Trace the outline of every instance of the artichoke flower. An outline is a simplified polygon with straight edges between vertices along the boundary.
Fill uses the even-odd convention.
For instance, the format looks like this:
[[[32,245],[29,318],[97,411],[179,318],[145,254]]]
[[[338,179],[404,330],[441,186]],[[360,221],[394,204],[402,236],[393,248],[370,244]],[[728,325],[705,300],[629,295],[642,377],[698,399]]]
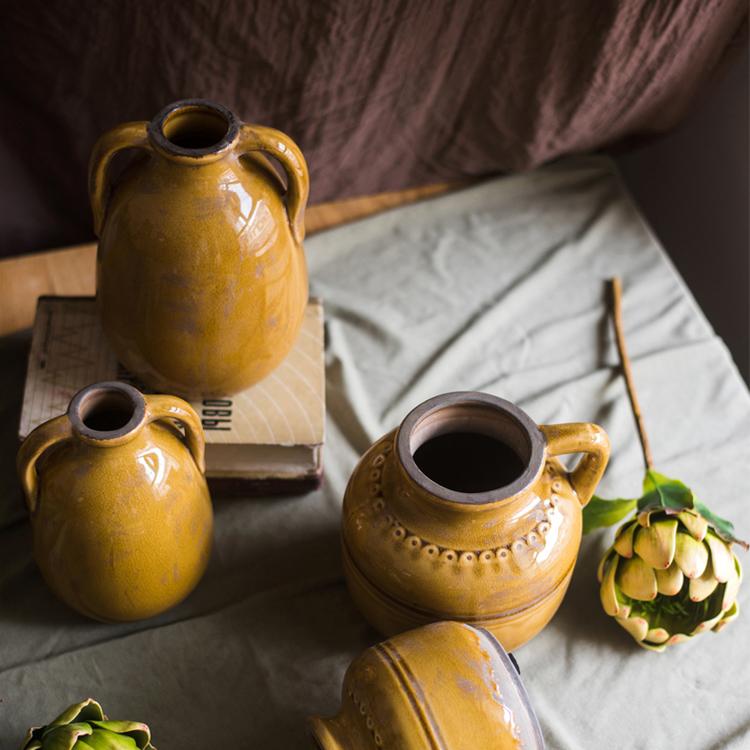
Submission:
[[[108,721],[100,705],[91,698],[70,707],[48,725],[29,730],[21,750],[156,750],[151,743],[150,729],[145,724],[127,721]]]
[[[598,573],[602,606],[644,648],[661,651],[668,645],[678,643],[707,630],[718,631],[739,615],[737,596],[742,576],[740,563],[728,544],[709,529],[707,521],[697,511],[685,510],[673,515],[661,510],[640,512],[636,519],[625,523],[618,531],[614,544],[601,561]]]
[[[643,648],[658,651],[709,630],[717,632],[739,615],[737,597],[742,577],[742,568],[731,547],[732,541],[745,545],[734,537],[732,525],[709,511],[683,483],[649,470],[644,481],[644,496],[636,500],[592,500],[592,507],[585,510],[587,530],[612,523],[636,508],[636,514],[618,529],[614,543],[605,554],[599,565],[600,598],[604,611],[618,622]]]
[[[622,287],[619,277],[611,280],[611,312],[620,363],[641,446],[646,471],[641,498],[607,500],[596,496],[583,508],[583,533],[615,524],[635,510],[635,514],[619,528],[613,545],[605,554],[598,567],[601,603],[606,614],[612,617],[644,648],[659,651],[709,630],[717,632],[739,615],[737,597],[742,577],[741,566],[730,545],[734,542],[748,550],[748,544],[735,537],[732,523],[710,511],[684,483],[656,472],[626,348],[622,310]]]

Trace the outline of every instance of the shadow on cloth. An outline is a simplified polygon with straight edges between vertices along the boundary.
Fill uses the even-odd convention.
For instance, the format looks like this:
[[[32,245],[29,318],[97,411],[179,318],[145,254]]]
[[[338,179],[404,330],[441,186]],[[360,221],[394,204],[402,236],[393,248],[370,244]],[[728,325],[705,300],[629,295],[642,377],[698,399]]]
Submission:
[[[598,564],[606,549],[603,541],[585,539],[582,546],[570,586],[561,606],[553,620],[554,625],[564,630],[566,637],[574,641],[579,639],[610,648],[623,655],[632,654],[634,646],[630,637],[602,609],[596,572]]]

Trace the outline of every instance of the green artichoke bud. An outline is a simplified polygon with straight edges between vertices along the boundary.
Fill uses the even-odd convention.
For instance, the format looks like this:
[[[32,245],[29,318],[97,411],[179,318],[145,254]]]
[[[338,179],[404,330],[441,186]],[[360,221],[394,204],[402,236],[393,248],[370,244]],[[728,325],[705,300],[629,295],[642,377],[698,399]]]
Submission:
[[[627,354],[622,313],[622,286],[619,277],[611,281],[611,311],[620,363],[642,450],[645,469],[642,497],[608,499],[593,497],[583,510],[583,533],[615,524],[634,511],[636,515],[619,528],[614,543],[599,564],[600,597],[605,612],[616,620],[643,648],[658,651],[709,630],[719,631],[740,614],[737,598],[743,570],[731,547],[734,542],[748,551],[750,545],[735,536],[733,524],[710,510],[682,481],[664,475],[656,471],[637,396],[630,361]]]
[[[107,720],[100,705],[91,698],[70,707],[48,725],[30,730],[20,750],[156,750],[151,743],[150,729],[144,724],[135,722]]]
[[[741,566],[731,547],[731,542],[717,534],[712,524],[697,508],[652,508],[637,513],[636,517],[619,528],[613,545],[607,552],[599,565],[600,597],[605,612],[616,620],[644,648],[658,651],[709,630],[718,631],[738,616],[739,608],[737,597],[742,576]]]

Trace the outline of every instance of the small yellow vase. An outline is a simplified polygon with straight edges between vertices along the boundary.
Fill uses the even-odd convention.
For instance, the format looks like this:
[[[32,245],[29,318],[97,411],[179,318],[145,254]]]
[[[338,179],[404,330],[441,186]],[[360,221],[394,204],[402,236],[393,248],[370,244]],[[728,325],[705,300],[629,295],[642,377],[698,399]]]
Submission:
[[[303,248],[305,208],[309,189],[308,173],[303,155],[291,139],[275,129],[242,123],[225,107],[203,100],[185,100],[169,105],[150,122],[126,123],[101,136],[90,159],[89,187],[96,234],[99,238],[97,266],[97,298],[104,330],[120,362],[156,391],[194,396],[226,395],[245,389],[271,372],[289,352],[301,326],[308,295],[307,271]],[[115,155],[129,148],[142,152],[112,190],[109,186],[109,168]],[[286,189],[265,156],[276,158],[287,174]]]
[[[83,614],[102,621],[128,621],[151,617],[173,606],[193,590],[205,570],[211,550],[213,521],[211,501],[204,476],[204,440],[199,418],[189,404],[173,396],[145,396],[126,383],[112,382],[87,386],[72,399],[67,414],[43,423],[26,438],[18,453],[18,470],[31,518],[35,559],[49,587],[66,603]],[[183,426],[184,437],[175,424]]]
[[[376,748],[410,750],[542,750],[544,743],[541,730],[515,667],[496,639],[486,631],[456,622],[440,622],[401,634],[367,650],[352,663],[344,678],[341,711],[332,719],[311,718],[310,723],[313,736],[322,750],[372,750]]]
[[[522,410],[507,401],[483,393],[461,392],[438,396],[416,407],[398,428],[375,443],[362,458],[349,480],[343,504],[342,541],[344,568],[350,592],[366,619],[386,636],[439,620],[459,620],[490,630],[509,651],[518,647],[538,633],[554,615],[567,589],[580,546],[583,506],[588,502],[605,469],[610,449],[605,431],[593,424],[536,425]],[[569,474],[555,456],[580,452],[585,454],[574,471]]]

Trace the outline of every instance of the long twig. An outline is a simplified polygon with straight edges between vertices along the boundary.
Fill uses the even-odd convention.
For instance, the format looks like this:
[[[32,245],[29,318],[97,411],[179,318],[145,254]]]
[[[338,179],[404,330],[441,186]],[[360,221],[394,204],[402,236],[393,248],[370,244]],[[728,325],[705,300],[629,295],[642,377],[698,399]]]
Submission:
[[[653,460],[640,406],[634,384],[630,360],[626,349],[622,316],[622,288],[620,279],[617,277],[610,280],[611,288],[611,293],[612,314],[618,352],[628,395],[636,424],[645,464],[647,470],[653,468]]]

